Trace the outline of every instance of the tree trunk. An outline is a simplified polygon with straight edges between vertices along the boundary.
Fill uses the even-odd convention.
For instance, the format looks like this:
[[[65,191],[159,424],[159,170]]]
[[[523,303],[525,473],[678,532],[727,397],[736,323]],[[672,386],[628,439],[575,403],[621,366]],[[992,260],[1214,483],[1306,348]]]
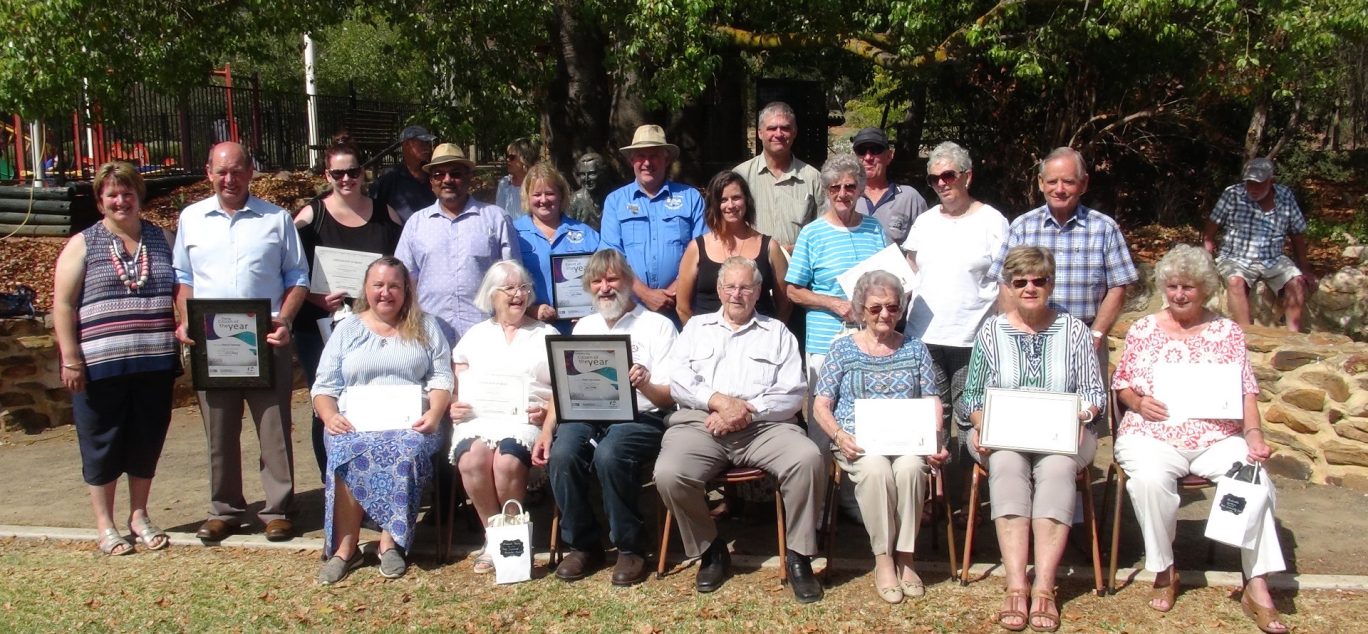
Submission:
[[[1261,91],[1254,106],[1250,119],[1245,138],[1243,159],[1247,161],[1257,157],[1262,143],[1268,116],[1268,96],[1265,92]]]
[[[895,143],[895,157],[901,157],[894,162],[897,175],[903,182],[917,182],[921,178],[915,171],[921,166],[919,156],[924,132],[927,107],[927,95],[926,84],[917,81],[908,88],[908,106],[902,120],[896,124],[897,136]]]
[[[557,59],[556,70],[542,106],[542,124],[551,161],[565,175],[572,176],[576,159],[586,152],[598,152],[610,161],[610,165],[619,165],[613,158],[617,154],[611,144],[609,125],[612,93],[604,62],[607,38],[597,25],[581,19],[577,12],[578,3],[571,1],[557,2],[556,15],[550,26],[553,52]]]

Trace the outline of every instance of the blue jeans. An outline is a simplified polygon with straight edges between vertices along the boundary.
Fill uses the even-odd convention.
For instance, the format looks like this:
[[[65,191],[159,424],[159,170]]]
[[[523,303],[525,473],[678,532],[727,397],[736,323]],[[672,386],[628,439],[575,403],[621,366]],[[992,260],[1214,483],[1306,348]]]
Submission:
[[[550,453],[548,472],[552,491],[561,513],[560,540],[574,550],[595,551],[602,549],[600,531],[591,502],[590,472],[596,473],[601,488],[605,513],[609,523],[611,543],[622,552],[641,554],[647,553],[649,540],[644,537],[644,521],[639,505],[645,467],[658,457],[664,432],[663,420],[653,414],[639,414],[636,421],[623,423],[562,422],[557,426]]]

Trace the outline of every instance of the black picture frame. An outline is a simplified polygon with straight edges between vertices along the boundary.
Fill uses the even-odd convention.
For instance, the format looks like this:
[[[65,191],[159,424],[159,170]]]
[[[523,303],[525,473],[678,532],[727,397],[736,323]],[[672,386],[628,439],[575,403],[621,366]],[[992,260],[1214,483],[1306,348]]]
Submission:
[[[631,386],[628,374],[633,364],[630,335],[547,335],[546,340],[547,352],[557,419],[563,421],[612,422],[629,422],[635,420],[637,413],[637,391]],[[588,354],[594,357],[592,361],[604,363],[603,369],[591,371],[575,367],[574,353]],[[596,391],[610,388],[613,393],[587,395],[583,391],[589,387]],[[584,377],[577,388],[570,384],[578,377]]]
[[[594,309],[592,299],[587,304],[572,306],[565,305],[565,299],[561,295],[559,288],[561,283],[558,279],[558,275],[566,265],[567,262],[577,264],[582,270],[594,253],[576,253],[574,254],[554,254],[550,256],[550,262],[552,275],[549,286],[550,298],[544,298],[552,307],[556,309],[560,318],[567,319],[577,319],[593,313]]]
[[[273,330],[270,301],[266,299],[193,299],[187,299],[187,334],[194,343],[189,349],[192,383],[195,390],[268,389],[274,385],[274,353],[265,337]],[[248,329],[228,338],[236,339],[254,348],[257,362],[251,374],[211,367],[210,346],[206,325],[224,319]],[[225,338],[215,332],[214,340]]]

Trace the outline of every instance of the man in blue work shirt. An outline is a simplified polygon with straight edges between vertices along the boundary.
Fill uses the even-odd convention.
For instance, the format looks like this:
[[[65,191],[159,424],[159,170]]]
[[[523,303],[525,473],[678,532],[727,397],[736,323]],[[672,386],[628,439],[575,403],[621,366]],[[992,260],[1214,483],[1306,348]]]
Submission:
[[[650,310],[664,314],[677,323],[675,309],[675,286],[680,262],[688,242],[707,231],[703,219],[704,204],[701,196],[695,188],[668,180],[669,168],[680,152],[678,147],[666,142],[664,130],[658,125],[643,125],[636,129],[631,145],[620,148],[632,166],[635,180],[609,194],[605,200],[601,229],[602,245],[622,252],[637,275],[631,291]]]

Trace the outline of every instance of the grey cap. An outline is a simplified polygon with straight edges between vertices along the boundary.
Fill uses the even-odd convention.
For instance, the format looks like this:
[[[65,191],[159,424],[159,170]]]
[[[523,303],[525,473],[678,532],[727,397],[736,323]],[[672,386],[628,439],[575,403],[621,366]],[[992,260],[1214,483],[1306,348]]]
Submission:
[[[418,125],[410,125],[402,130],[399,140],[402,142],[412,139],[416,139],[428,142],[434,141],[437,138],[429,132],[425,127]]]
[[[867,127],[858,131],[852,139],[852,149],[871,144],[887,149],[890,145],[887,137],[885,133],[882,129],[874,127]]]
[[[1250,160],[1246,163],[1243,169],[1242,180],[1247,181],[1265,182],[1273,178],[1275,170],[1274,165],[1270,159],[1261,157]]]

